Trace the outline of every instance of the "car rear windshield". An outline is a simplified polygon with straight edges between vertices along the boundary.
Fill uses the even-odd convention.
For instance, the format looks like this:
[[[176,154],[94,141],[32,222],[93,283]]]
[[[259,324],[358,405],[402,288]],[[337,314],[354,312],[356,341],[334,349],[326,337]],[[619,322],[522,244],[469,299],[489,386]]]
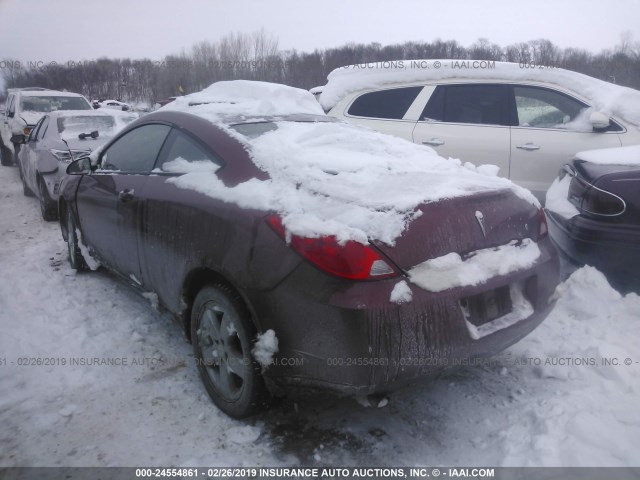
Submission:
[[[234,130],[246,137],[250,139],[256,138],[262,135],[267,132],[277,130],[277,125],[273,122],[261,122],[257,123],[237,124],[231,126]]]
[[[70,117],[64,117],[56,119],[59,133],[86,133],[98,130],[101,134],[111,130],[115,127],[115,121],[113,117],[109,116],[74,116]]]
[[[278,123],[286,122],[297,123],[324,123],[328,122],[333,123],[338,121],[334,118],[330,117],[322,117],[312,116],[312,119],[303,119],[304,115],[300,115],[298,118],[292,119],[280,119],[271,121],[267,120],[263,121],[256,121],[249,123],[245,123],[231,124],[230,127],[231,128],[249,139],[254,139],[268,132],[278,130]]]
[[[92,108],[85,99],[81,97],[63,96],[24,96],[21,100],[21,110],[26,111],[39,112],[46,113],[59,110],[92,110]]]
[[[354,101],[349,108],[348,114],[353,116],[373,118],[396,119],[402,119],[407,111],[423,88],[422,86],[415,86],[383,90],[363,94]]]

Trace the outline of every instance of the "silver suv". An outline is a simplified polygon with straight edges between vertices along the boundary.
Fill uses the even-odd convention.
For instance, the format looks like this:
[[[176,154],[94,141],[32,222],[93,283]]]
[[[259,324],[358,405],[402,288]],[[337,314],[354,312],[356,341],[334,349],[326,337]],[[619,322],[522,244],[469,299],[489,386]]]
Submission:
[[[59,110],[92,110],[91,105],[85,97],[76,93],[64,92],[35,87],[9,90],[4,113],[0,117],[0,163],[5,166],[13,165],[15,155],[19,152],[21,143],[29,134],[31,130],[42,117],[47,113]]]

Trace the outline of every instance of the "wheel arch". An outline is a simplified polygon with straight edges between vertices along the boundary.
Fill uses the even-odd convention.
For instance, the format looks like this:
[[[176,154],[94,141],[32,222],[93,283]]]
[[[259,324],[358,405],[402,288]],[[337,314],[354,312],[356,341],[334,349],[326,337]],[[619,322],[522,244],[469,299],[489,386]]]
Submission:
[[[182,305],[180,319],[187,339],[191,342],[191,330],[190,326],[192,306],[196,296],[203,287],[210,284],[222,284],[238,295],[249,313],[251,321],[257,332],[261,331],[258,317],[249,300],[243,290],[221,273],[209,267],[200,267],[190,271],[185,278],[182,285],[181,297]]]

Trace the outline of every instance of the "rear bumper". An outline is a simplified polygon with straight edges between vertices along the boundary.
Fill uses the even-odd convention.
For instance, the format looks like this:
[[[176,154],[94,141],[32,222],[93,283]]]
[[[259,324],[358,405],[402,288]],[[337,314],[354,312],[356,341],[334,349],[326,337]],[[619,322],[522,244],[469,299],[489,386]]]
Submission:
[[[389,301],[391,291],[402,278],[374,282],[344,283],[344,289],[328,288],[326,296],[316,282],[308,282],[310,265],[303,264],[280,285],[270,292],[250,295],[256,312],[270,312],[260,317],[260,329],[273,328],[278,338],[280,350],[268,370],[268,379],[279,387],[318,387],[346,394],[367,394],[389,391],[419,380],[433,377],[472,358],[495,354],[515,343],[537,327],[549,313],[553,305],[550,299],[559,281],[559,264],[556,251],[548,238],[539,244],[542,255],[534,267],[502,277],[497,277],[484,284],[472,287],[462,287],[438,293],[429,292],[409,283],[413,295],[412,302],[398,305]],[[505,285],[519,285],[534,310],[531,314],[506,327],[477,339],[473,338],[459,303],[461,299]]]
[[[596,220],[580,215],[575,216],[567,220],[553,212],[547,211],[547,216],[550,234],[552,239],[559,249],[570,261],[579,265],[591,265],[605,272],[613,272],[637,276],[640,269],[640,228],[626,225],[616,225],[611,223]]]

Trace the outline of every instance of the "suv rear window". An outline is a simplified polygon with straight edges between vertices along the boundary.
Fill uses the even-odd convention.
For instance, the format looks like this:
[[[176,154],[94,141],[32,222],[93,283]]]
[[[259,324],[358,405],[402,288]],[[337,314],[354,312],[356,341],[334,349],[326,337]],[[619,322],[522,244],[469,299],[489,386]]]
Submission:
[[[421,86],[390,89],[366,93],[358,97],[349,107],[348,114],[352,116],[389,119],[402,119],[413,102],[423,87]]]

